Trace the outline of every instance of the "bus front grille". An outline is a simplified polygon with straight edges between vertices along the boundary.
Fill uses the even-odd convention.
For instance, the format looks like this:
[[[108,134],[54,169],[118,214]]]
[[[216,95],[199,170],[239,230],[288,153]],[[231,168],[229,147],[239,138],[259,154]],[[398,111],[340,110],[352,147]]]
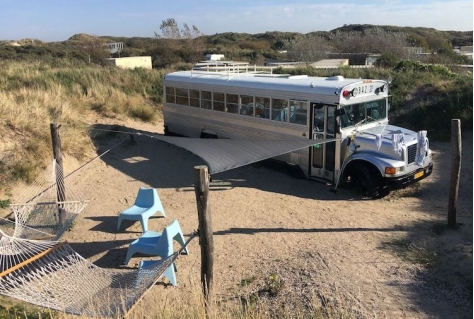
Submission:
[[[410,164],[414,163],[416,158],[417,148],[417,144],[415,144],[407,146],[407,163]]]

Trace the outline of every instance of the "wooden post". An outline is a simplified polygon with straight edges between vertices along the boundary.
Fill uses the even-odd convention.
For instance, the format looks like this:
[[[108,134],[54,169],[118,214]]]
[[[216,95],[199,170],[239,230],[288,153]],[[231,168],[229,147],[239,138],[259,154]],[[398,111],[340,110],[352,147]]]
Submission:
[[[213,239],[213,234],[211,218],[211,211],[208,198],[209,192],[209,180],[210,180],[207,166],[196,166],[194,169],[194,183],[197,205],[199,224],[199,241],[201,248],[201,275],[206,313],[208,317],[212,317],[212,298],[213,276],[213,254],[214,250]]]
[[[50,126],[51,136],[52,140],[53,154],[56,163],[55,167],[57,191],[57,202],[64,202],[66,198],[65,192],[64,175],[62,155],[61,146],[61,141],[59,133],[60,124],[59,126],[57,123],[51,123]],[[59,222],[62,226],[63,212],[63,204],[58,204],[58,210]]]
[[[452,228],[457,227],[456,216],[456,210],[459,187],[460,174],[461,170],[462,147],[461,134],[460,119],[451,119],[451,178],[449,198],[448,207],[448,226]]]

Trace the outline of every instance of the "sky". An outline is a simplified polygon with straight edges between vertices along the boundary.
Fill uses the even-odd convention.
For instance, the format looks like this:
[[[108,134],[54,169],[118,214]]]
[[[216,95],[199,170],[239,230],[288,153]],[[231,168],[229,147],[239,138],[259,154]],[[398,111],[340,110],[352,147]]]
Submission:
[[[363,24],[434,28],[441,31],[473,31],[473,0],[310,0],[239,0],[227,1],[166,0],[0,0],[0,40],[16,40],[32,38],[48,42],[64,41],[76,34],[83,33],[98,36],[139,37],[154,37],[156,32],[161,35],[160,25],[165,19],[174,18],[181,28],[185,23],[190,27],[195,26],[205,35],[228,32],[257,34],[272,31],[307,33],[315,31],[329,31],[350,24]]]

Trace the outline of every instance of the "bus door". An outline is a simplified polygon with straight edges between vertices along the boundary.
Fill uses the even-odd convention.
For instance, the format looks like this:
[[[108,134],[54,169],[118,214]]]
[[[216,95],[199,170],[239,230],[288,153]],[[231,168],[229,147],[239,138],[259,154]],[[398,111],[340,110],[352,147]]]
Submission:
[[[314,177],[327,179],[333,181],[334,177],[335,161],[335,152],[336,142],[328,142],[330,143],[317,144],[312,147],[311,154],[310,176]],[[319,103],[311,103],[312,111],[312,122],[311,120],[312,139],[316,140],[321,139],[334,138],[336,133],[336,129],[335,114],[336,106]]]

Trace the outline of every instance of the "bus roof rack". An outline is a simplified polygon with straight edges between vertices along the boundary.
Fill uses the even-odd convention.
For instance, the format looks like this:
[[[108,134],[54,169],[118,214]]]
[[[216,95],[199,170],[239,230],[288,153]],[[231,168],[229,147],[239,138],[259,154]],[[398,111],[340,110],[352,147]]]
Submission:
[[[191,71],[200,71],[208,73],[230,74],[253,73],[259,74],[261,73],[272,74],[272,67],[257,67],[257,65],[250,66],[249,62],[237,61],[202,61],[197,63],[192,67]]]

